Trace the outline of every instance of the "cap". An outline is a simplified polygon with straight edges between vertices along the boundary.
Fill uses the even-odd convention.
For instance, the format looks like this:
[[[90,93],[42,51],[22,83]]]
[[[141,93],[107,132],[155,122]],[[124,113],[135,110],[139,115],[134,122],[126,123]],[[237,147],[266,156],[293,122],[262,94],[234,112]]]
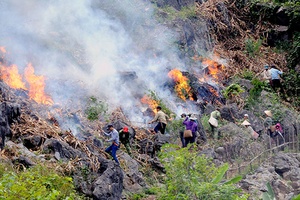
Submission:
[[[265,70],[266,69],[270,67],[267,65],[264,66]]]
[[[128,132],[128,127],[126,126],[123,127],[123,132]]]
[[[272,117],[272,114],[270,110],[265,110],[264,112],[267,116]]]
[[[252,125],[246,120],[240,125],[242,125],[246,126],[247,125]]]
[[[249,117],[249,115],[248,114],[244,114],[244,117]]]

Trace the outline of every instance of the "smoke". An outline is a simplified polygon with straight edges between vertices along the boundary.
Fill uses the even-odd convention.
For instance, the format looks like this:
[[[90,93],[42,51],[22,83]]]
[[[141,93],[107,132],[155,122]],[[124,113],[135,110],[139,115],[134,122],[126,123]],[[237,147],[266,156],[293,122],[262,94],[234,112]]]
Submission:
[[[161,98],[171,102],[173,98],[169,91],[164,89],[163,84],[168,80],[167,73],[170,68],[176,68],[184,66],[178,57],[178,50],[174,47],[174,43],[178,39],[178,35],[156,21],[153,8],[149,2],[140,0],[66,0],[62,1],[58,0],[47,1],[35,0],[20,1],[16,0],[1,0],[0,5],[1,30],[0,35],[1,46],[5,46],[8,52],[9,61],[23,68],[29,62],[33,63],[36,74],[44,75],[47,79],[47,91],[54,101],[63,105],[71,103],[70,107],[80,105],[85,98],[91,95],[104,99],[112,108],[120,105],[133,121],[142,121],[141,111],[137,107],[140,103],[139,99],[150,90],[156,91]],[[176,105],[170,104],[176,112]]]

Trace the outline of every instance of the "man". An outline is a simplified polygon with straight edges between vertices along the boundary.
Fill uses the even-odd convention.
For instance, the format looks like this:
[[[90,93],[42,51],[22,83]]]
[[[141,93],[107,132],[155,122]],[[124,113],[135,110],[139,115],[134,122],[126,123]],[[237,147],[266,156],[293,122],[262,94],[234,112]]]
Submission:
[[[272,85],[273,90],[276,92],[277,92],[277,88],[280,88],[280,93],[282,93],[283,95],[284,91],[280,80],[280,75],[284,74],[283,73],[281,70],[275,69],[277,68],[273,65],[272,65],[270,70]]]
[[[109,124],[107,131],[108,129],[109,133],[104,132],[104,133],[106,136],[110,136],[111,138],[108,140],[105,141],[110,142],[111,142],[111,145],[105,149],[105,152],[109,153],[117,163],[119,166],[119,162],[117,158],[116,153],[119,148],[119,134],[117,130],[115,129],[114,128],[112,124]]]
[[[125,146],[127,152],[131,157],[132,153],[131,155],[130,141],[129,138],[130,140],[130,134],[128,130],[128,127],[126,126],[124,126],[123,129],[122,128],[119,132],[119,138],[121,143]]]
[[[221,115],[219,111],[219,107],[218,109],[217,107],[215,111],[211,112],[209,122],[211,129],[213,138],[216,139],[218,139],[218,128],[217,130],[218,124],[218,119],[221,119]]]
[[[163,134],[165,133],[166,126],[167,124],[167,120],[170,118],[161,110],[161,106],[157,106],[157,109],[156,107],[157,112],[153,120],[148,123],[150,124],[155,122],[159,122],[158,123],[154,129],[154,132],[157,133],[159,132],[157,131],[160,131],[162,135]]]
[[[198,131],[198,126],[196,122],[197,118],[196,118],[192,116],[190,118],[188,117],[187,116],[183,122],[183,126],[184,124],[186,128],[184,129],[189,130],[191,130],[192,134],[192,137],[186,137],[184,138],[185,142],[184,143],[184,147],[185,147],[190,143],[194,143],[195,141],[196,135],[197,129]]]

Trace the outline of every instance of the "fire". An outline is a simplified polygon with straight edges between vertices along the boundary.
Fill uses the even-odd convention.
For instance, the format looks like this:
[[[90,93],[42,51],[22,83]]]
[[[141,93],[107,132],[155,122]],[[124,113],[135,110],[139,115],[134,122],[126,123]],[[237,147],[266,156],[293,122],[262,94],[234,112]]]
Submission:
[[[217,62],[213,60],[205,59],[202,61],[203,65],[206,65],[208,70],[208,74],[213,77],[213,78],[217,80],[219,79],[218,74],[221,73],[219,72],[225,68],[224,65],[220,64]]]
[[[29,97],[34,100],[38,103],[40,103],[48,105],[52,105],[53,103],[52,99],[48,96],[46,95],[44,91],[45,87],[45,80],[44,76],[38,76],[34,74],[34,69],[31,63],[29,63],[25,69],[25,71],[24,75],[26,80],[29,84]]]
[[[156,107],[159,105],[158,102],[146,95],[141,99],[141,102],[144,104],[148,104],[151,109],[152,109],[154,113],[157,113]]]
[[[193,94],[191,92],[191,88],[188,82],[188,78],[183,75],[181,71],[177,69],[172,69],[168,74],[169,77],[173,79],[176,83],[175,90],[180,98],[185,101],[187,96],[188,96],[190,100],[193,100]]]
[[[8,67],[4,66],[1,65],[0,71],[1,75],[1,79],[12,88],[17,89],[22,89],[27,90],[26,86],[25,85],[22,80],[22,76],[19,74],[18,69],[16,65],[12,65]]]

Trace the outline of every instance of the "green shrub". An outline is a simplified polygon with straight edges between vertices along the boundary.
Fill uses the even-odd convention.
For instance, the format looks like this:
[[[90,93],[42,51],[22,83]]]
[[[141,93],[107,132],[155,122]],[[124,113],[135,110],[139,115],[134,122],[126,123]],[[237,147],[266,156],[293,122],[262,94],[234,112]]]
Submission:
[[[242,77],[243,78],[248,80],[252,80],[254,76],[254,73],[250,70],[247,69],[243,70],[241,75]]]
[[[197,150],[190,146],[187,148],[179,148],[174,145],[167,144],[162,147],[160,157],[165,167],[166,173],[165,186],[158,188],[159,192],[157,192],[159,200],[160,199],[217,199],[222,200],[247,199],[248,195],[244,195],[240,196],[242,191],[235,186],[234,184],[241,180],[242,177],[236,177],[228,181],[223,181],[224,175],[228,169],[228,164],[223,165],[220,167],[216,167],[212,162],[203,155],[199,157]]]
[[[76,194],[72,181],[72,178],[68,177],[61,176],[51,170],[39,165],[22,172],[18,172],[11,170],[2,171],[6,168],[0,163],[0,199],[14,200],[17,199],[43,199],[47,200],[58,199],[79,199]]]
[[[267,85],[269,84],[263,81],[260,81],[260,80],[256,78],[251,81],[251,82],[253,86],[254,87],[250,89],[249,94],[249,98],[248,96],[246,103],[247,101],[247,105],[245,106],[255,105],[258,101],[258,97],[260,97],[262,90],[270,90]]]
[[[240,85],[236,83],[235,83],[233,84],[232,84],[225,88],[222,92],[223,96],[227,99],[230,99],[237,96],[241,93],[244,92],[244,91]]]
[[[96,97],[92,96],[89,99],[86,110],[85,111],[86,114],[88,119],[92,121],[99,119],[99,116],[100,114],[105,115],[107,112],[108,108],[107,104],[101,101],[98,101]]]
[[[210,130],[210,126],[208,121],[209,121],[210,116],[205,114],[206,115],[202,115],[201,120],[201,122],[203,126],[205,131],[208,132]]]
[[[259,53],[261,45],[262,45],[262,40],[260,39],[256,41],[252,39],[249,39],[249,38],[245,40],[245,50],[248,55],[248,56],[253,57],[257,55]]]

